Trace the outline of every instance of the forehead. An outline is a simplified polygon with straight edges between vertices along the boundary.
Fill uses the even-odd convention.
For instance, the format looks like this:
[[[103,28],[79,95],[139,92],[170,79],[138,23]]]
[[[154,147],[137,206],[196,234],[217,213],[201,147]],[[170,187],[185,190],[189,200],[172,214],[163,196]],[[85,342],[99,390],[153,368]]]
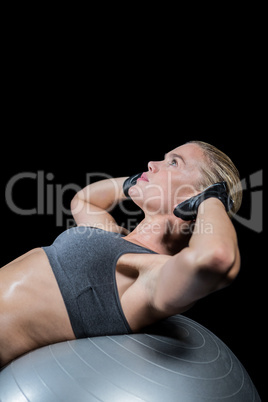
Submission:
[[[167,153],[177,154],[181,156],[182,156],[186,163],[187,164],[198,164],[203,162],[204,160],[204,154],[202,149],[196,144],[185,144],[183,145],[178,147],[174,149]]]

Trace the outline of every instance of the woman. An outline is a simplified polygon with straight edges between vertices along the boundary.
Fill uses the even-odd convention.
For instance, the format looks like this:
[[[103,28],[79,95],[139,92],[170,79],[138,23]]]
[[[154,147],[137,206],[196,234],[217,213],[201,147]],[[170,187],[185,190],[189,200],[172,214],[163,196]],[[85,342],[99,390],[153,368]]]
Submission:
[[[199,299],[229,284],[239,272],[240,260],[236,234],[229,216],[240,208],[242,191],[237,170],[229,158],[212,146],[196,141],[182,145],[166,154],[163,160],[158,162],[149,162],[147,171],[129,178],[125,177],[100,181],[89,185],[77,193],[71,203],[71,209],[78,227],[67,230],[56,239],[52,246],[32,250],[0,269],[0,361],[1,367],[26,352],[45,345],[82,337],[135,332],[163,318],[186,311]],[[118,226],[109,211],[129,196],[144,211],[144,220],[130,233]]]

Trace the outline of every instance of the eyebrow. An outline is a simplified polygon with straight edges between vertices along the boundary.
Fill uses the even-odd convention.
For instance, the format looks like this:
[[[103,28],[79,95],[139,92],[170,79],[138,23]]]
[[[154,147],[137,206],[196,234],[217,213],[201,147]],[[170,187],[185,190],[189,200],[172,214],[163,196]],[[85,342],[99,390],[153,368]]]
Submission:
[[[186,163],[184,159],[181,155],[174,153],[168,153],[164,155],[164,158],[169,157],[173,157],[178,158],[182,160],[185,165]]]

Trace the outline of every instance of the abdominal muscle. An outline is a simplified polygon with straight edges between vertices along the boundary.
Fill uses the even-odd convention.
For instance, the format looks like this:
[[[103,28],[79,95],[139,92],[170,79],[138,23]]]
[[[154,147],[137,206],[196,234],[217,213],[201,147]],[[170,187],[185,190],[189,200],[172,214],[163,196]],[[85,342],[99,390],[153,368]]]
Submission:
[[[17,357],[33,349],[53,343],[68,340],[75,339],[66,308],[57,283],[45,253],[40,247],[25,254],[21,257],[0,269],[0,367]]]

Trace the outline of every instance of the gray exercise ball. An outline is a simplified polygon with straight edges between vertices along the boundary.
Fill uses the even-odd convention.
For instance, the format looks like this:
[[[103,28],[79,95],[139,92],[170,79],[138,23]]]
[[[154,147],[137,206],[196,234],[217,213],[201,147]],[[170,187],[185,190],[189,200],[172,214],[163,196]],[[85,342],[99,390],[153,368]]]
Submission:
[[[260,401],[257,391],[245,369],[228,347],[210,331],[194,321],[184,316],[176,315],[153,326],[141,334],[96,337],[64,342],[41,348],[22,356],[3,368],[0,374],[0,402],[54,402],[59,401],[69,402],[99,401],[116,402],[149,401],[154,402],[173,401],[190,402],[214,401],[235,402]]]

